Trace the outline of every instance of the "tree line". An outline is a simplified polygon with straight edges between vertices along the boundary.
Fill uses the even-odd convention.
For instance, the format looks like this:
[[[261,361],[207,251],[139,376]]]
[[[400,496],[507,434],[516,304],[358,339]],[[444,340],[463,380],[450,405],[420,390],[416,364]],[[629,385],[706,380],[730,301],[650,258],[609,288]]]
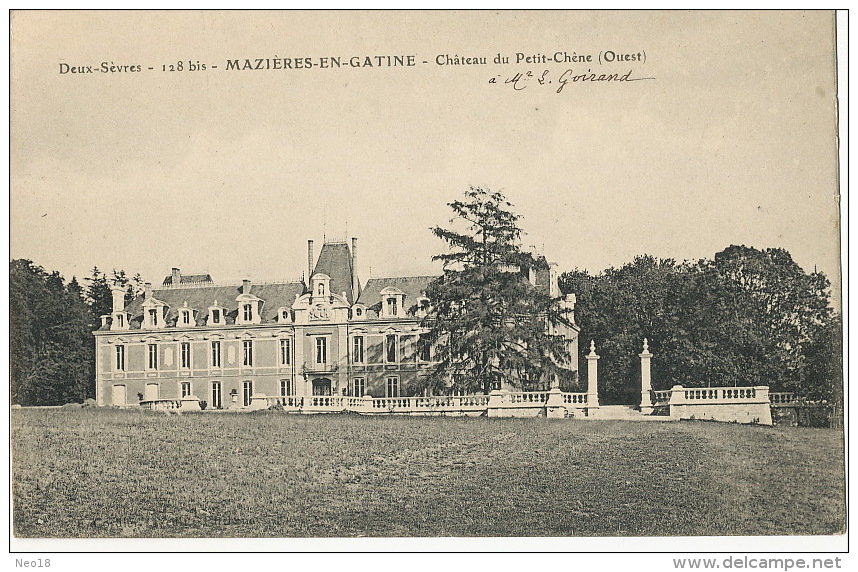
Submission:
[[[626,265],[594,274],[578,269],[561,274],[561,291],[577,293],[576,319],[582,330],[582,357],[593,339],[601,358],[599,362],[600,393],[607,403],[633,403],[640,386],[640,354],[645,337],[654,356],[652,363],[653,389],[668,389],[676,384],[688,387],[743,386],[769,386],[772,391],[795,392],[814,400],[836,400],[842,397],[842,340],[840,316],[830,306],[829,280],[820,272],[806,273],[783,248],[757,249],[733,244],[710,259],[681,262],[642,254]]]
[[[95,396],[94,374],[95,354],[92,332],[100,326],[100,316],[112,312],[111,285],[117,283],[126,288],[128,302],[142,290],[142,280],[138,273],[129,278],[123,270],[115,270],[108,274],[95,267],[82,286],[74,276],[67,283],[58,271],[48,271],[27,259],[17,259],[10,262],[10,351],[11,403],[23,405],[59,405],[71,402],[80,403]]]

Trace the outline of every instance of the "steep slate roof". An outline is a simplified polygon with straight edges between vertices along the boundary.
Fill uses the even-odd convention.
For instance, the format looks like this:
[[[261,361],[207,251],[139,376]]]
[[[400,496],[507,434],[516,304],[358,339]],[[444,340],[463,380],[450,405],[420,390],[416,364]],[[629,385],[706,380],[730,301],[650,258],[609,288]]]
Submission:
[[[330,289],[331,294],[340,294],[345,292],[349,304],[353,304],[355,294],[352,290],[352,257],[348,245],[344,243],[324,243],[320,253],[313,274],[321,273],[325,274],[331,278]]]
[[[213,284],[213,280],[209,274],[199,274],[195,275],[180,275],[180,284],[185,284],[189,285],[194,284]],[[169,286],[173,285],[173,279],[172,275],[168,275],[162,282],[162,286]]]
[[[425,296],[427,286],[439,276],[417,276],[413,277],[403,277],[375,278],[369,279],[357,302],[364,304],[377,315],[381,304],[381,291],[385,288],[390,287],[397,288],[405,293],[404,308],[408,311],[416,305],[418,297]],[[369,318],[377,317],[370,313]]]
[[[174,326],[179,311],[186,301],[189,308],[196,310],[195,317],[198,326],[206,325],[208,309],[216,300],[219,307],[226,308],[226,324],[233,324],[239,308],[235,298],[241,294],[241,286],[226,286],[205,285],[196,287],[184,287],[153,289],[152,297],[164,302],[169,306],[165,322],[170,326]],[[281,307],[291,307],[295,300],[296,296],[304,293],[305,287],[302,282],[289,282],[272,284],[252,285],[250,293],[264,301],[260,315],[261,323],[276,323],[277,309]],[[145,297],[139,296],[127,305],[125,311],[131,314],[130,323],[132,328],[139,328],[143,315],[142,303]]]

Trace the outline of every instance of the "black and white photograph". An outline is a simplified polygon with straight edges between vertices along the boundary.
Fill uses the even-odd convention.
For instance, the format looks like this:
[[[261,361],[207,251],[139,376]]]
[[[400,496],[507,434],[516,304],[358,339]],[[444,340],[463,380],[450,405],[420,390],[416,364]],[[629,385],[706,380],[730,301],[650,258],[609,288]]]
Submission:
[[[847,545],[847,396],[844,377],[845,255],[843,92],[845,15],[830,11],[414,10],[11,10],[10,20],[9,252],[9,548],[40,568],[48,552],[292,552],[311,551],[718,552],[711,564],[662,557],[661,568],[787,568],[751,553],[796,553],[794,568],[839,568]]]

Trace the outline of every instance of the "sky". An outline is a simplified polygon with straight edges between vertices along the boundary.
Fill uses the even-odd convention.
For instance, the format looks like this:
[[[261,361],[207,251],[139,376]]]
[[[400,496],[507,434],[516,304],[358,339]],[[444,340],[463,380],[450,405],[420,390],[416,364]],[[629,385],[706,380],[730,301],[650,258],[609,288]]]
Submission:
[[[125,269],[157,284],[176,266],[185,274],[209,272],[216,281],[300,279],[306,267],[306,242],[357,236],[359,277],[437,274],[441,268],[430,259],[445,247],[428,229],[449,224],[449,204],[472,185],[503,191],[522,218],[525,245],[537,248],[562,271],[579,268],[597,272],[643,253],[680,260],[710,258],[731,244],[786,248],[807,272],[819,268],[838,286],[840,265],[833,15],[826,12],[649,12],[624,12],[286,12],[15,12],[11,21],[10,258],[26,258],[67,278],[88,276],[92,267]],[[313,69],[226,69],[228,60],[281,67],[285,58],[313,62]],[[561,78],[630,73],[637,81],[568,81],[558,94]],[[377,66],[376,55],[414,56],[415,66]],[[103,61],[108,66],[141,66],[141,71],[98,72]],[[319,69],[324,57],[361,65]],[[557,54],[592,57],[590,62],[553,62]],[[448,64],[448,58],[486,58],[486,64]],[[599,63],[610,52],[636,60]],[[59,73],[71,67],[94,67],[94,73]],[[510,58],[509,63],[494,64],[497,55]],[[180,62],[183,71],[161,71]]]

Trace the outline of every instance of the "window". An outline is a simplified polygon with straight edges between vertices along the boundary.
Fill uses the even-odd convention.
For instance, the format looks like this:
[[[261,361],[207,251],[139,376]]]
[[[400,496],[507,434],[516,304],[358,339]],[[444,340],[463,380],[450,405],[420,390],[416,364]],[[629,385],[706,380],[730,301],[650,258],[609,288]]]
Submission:
[[[191,323],[191,312],[188,310],[183,310],[181,313],[181,321],[182,325],[189,326]]]
[[[325,294],[325,288],[324,283],[320,282],[317,287],[317,295],[320,296],[324,296]]]
[[[291,341],[288,339],[280,339],[280,365],[291,365]]]
[[[189,342],[181,342],[180,347],[180,367],[188,370],[191,366],[191,346]]]
[[[327,339],[323,337],[316,337],[316,364],[327,364]]]
[[[116,371],[125,371],[125,345],[117,345],[115,348],[115,358],[116,356],[115,367]]]
[[[189,397],[191,394],[191,383],[189,382],[181,382],[180,387],[181,396],[182,398]]]
[[[356,308],[355,313],[357,317],[358,317],[362,316],[362,312],[363,313],[361,308]]]
[[[243,304],[243,322],[252,322],[253,319],[252,304]]]
[[[400,397],[399,378],[394,376],[387,377],[387,392],[386,397]]]
[[[253,392],[252,385],[252,381],[243,381],[243,405],[246,407],[250,405]]]
[[[217,368],[221,367],[221,341],[212,341],[211,344],[211,366]]]
[[[211,310],[212,322],[212,324],[220,324],[221,322],[221,310],[216,308]]]
[[[149,317],[149,322],[150,326],[154,327],[158,326],[158,315],[157,309],[149,309],[148,313]]]
[[[389,316],[397,316],[397,298],[387,298],[387,312]]]
[[[284,308],[281,312],[281,321],[284,322],[288,322],[290,318],[290,315],[289,310],[285,309]]]
[[[280,396],[295,396],[295,387],[293,379],[280,379]]]
[[[355,378],[353,381],[353,396],[357,397],[361,397],[365,396],[365,378]]]
[[[243,366],[253,367],[253,342],[250,340],[243,340]]]
[[[364,363],[364,336],[355,336],[353,339],[353,346],[352,359],[353,363]]]
[[[124,315],[122,314],[117,314],[116,318],[117,322],[117,326],[121,328],[124,327]]]
[[[211,404],[212,408],[218,409],[222,409],[222,397],[221,384],[218,380],[211,383]]]
[[[418,356],[420,361],[428,362],[431,361],[431,343],[425,337],[421,337],[418,342]]]
[[[158,344],[148,344],[148,369],[158,369]]]
[[[386,361],[389,363],[397,363],[397,336],[392,334],[386,336]]]

